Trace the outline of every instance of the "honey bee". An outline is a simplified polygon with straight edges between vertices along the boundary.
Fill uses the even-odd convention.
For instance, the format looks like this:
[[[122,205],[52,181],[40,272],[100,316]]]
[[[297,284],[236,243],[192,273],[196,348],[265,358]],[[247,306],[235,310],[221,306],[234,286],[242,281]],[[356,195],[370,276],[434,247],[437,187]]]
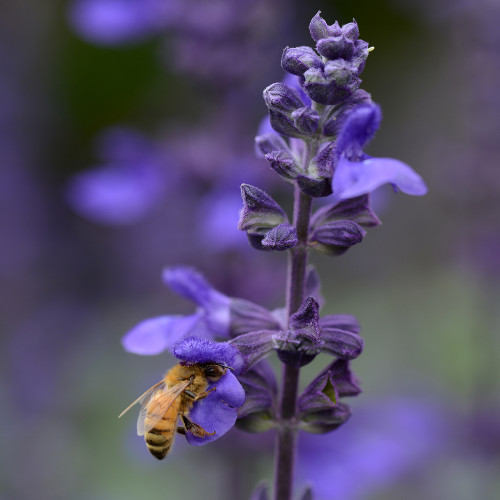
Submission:
[[[209,432],[189,419],[188,415],[194,403],[206,397],[212,392],[216,390],[215,386],[207,391],[209,384],[217,382],[226,372],[229,367],[215,362],[188,364],[177,364],[167,372],[162,380],[150,388],[121,413],[118,418],[122,416],[138,403],[142,406],[137,423],[137,435],[144,435],[147,448],[154,457],[161,460],[167,455],[173,443],[175,432],[182,434],[190,433],[201,438],[215,434],[215,431]],[[177,428],[177,420],[180,416],[183,426]]]

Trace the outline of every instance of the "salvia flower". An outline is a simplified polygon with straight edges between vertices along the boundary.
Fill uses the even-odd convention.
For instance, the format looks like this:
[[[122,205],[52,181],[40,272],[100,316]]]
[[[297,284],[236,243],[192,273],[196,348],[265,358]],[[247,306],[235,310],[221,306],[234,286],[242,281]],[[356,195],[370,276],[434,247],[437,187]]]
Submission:
[[[272,313],[262,307],[247,300],[229,297],[217,291],[200,273],[189,267],[178,266],[165,269],[163,273],[163,279],[169,288],[179,295],[195,303],[198,307],[194,313],[186,316],[176,315],[166,315],[147,319],[141,322],[124,335],[121,342],[126,350],[133,353],[145,355],[154,355],[171,348],[181,339],[187,336],[195,334],[199,337],[218,338],[227,338],[231,336],[261,328],[275,328],[279,325]]]
[[[238,410],[245,401],[245,392],[236,375],[242,370],[243,361],[237,349],[226,342],[216,342],[208,338],[189,337],[175,344],[173,348],[173,354],[182,364],[191,364],[213,362],[222,364],[230,368],[215,384],[208,385],[207,391],[215,385],[217,390],[211,392],[206,398],[195,402],[189,416],[193,421],[208,431],[216,433],[200,438],[187,431],[186,438],[189,443],[196,446],[204,445],[221,437],[233,427],[237,418]]]
[[[395,189],[411,195],[425,195],[428,189],[421,177],[406,164],[398,160],[390,158],[374,158],[367,155],[363,152],[363,148],[374,135],[380,125],[381,113],[379,106],[372,103],[360,105],[353,109],[347,117],[338,137],[336,153],[339,158],[336,168],[333,181],[333,190],[338,199],[345,199],[357,197],[372,192],[383,184],[390,183]]]

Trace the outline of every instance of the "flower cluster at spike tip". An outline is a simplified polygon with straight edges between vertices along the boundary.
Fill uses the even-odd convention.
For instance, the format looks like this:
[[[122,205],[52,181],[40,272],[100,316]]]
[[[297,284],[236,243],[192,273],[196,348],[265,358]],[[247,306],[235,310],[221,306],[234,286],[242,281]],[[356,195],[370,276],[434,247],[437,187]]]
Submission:
[[[126,351],[145,355],[158,354],[168,349],[183,365],[218,363],[229,371],[214,385],[215,392],[194,400],[191,415],[196,425],[217,430],[207,436],[186,427],[187,440],[194,444],[205,444],[225,434],[235,423],[244,430],[258,432],[274,429],[277,434],[277,455],[274,493],[276,500],[289,500],[292,496],[297,432],[328,433],[343,425],[351,415],[350,407],[341,399],[361,394],[359,381],[351,368],[351,361],[361,354],[364,345],[357,319],[347,314],[319,315],[323,300],[319,292],[320,277],[307,260],[309,251],[314,250],[338,257],[365,238],[367,230],[381,224],[370,205],[370,193],[387,182],[397,191],[412,195],[424,195],[427,189],[423,179],[407,165],[395,159],[370,157],[362,151],[380,126],[381,111],[366,91],[360,89],[360,77],[372,48],[360,38],[357,22],[327,25],[318,12],[308,26],[316,47],[285,48],[281,60],[282,68],[292,76],[266,87],[263,96],[269,111],[269,127],[256,137],[256,148],[275,173],[294,188],[294,212],[291,218],[272,196],[258,187],[245,183],[240,186],[243,203],[238,224],[239,229],[246,232],[250,243],[257,250],[288,252],[289,268],[285,307],[273,311],[245,299],[229,297],[214,289],[201,274],[188,267],[167,268],[162,276],[168,288],[197,305],[193,314],[160,316],[142,321],[122,338]],[[314,360],[321,352],[334,358],[299,394],[298,383],[301,368]],[[283,379],[279,383],[267,358],[273,352],[283,367]],[[332,196],[333,200],[314,209],[313,200]],[[214,427],[219,414],[222,425]],[[268,498],[264,490],[260,489],[262,498]]]

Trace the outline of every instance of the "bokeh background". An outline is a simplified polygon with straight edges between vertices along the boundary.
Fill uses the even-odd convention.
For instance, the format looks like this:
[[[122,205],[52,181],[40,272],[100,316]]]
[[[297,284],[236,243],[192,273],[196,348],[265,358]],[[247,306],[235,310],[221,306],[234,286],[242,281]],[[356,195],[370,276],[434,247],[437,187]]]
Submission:
[[[174,363],[168,356],[140,357],[122,351],[121,335],[145,317],[193,310],[161,284],[161,268],[180,263],[197,267],[225,294],[246,297],[273,309],[284,302],[285,256],[249,250],[245,236],[235,230],[240,201],[238,185],[244,180],[269,190],[289,207],[289,195],[265,163],[254,156],[253,138],[265,111],[261,89],[284,76],[279,64],[283,47],[309,44],[308,22],[319,9],[327,22],[358,20],[362,37],[375,47],[363,74],[363,86],[382,107],[385,119],[369,153],[405,160],[427,180],[430,194],[420,199],[381,190],[376,199],[382,226],[371,231],[365,241],[340,258],[312,257],[323,279],[324,313],[350,313],[360,318],[367,349],[353,365],[363,384],[363,394],[351,402],[354,416],[343,428],[327,437],[301,436],[301,456],[306,458],[297,471],[299,489],[311,482],[319,500],[380,499],[492,499],[500,497],[500,307],[500,148],[498,138],[500,119],[500,6],[496,0],[349,0],[304,2],[279,0],[114,0],[46,1],[19,0],[0,4],[0,75],[1,371],[2,445],[0,449],[0,500],[109,500],[175,498],[246,499],[260,479],[272,477],[272,434],[247,435],[235,430],[206,448],[191,448],[178,438],[173,454],[160,463],[151,458],[135,431],[135,415],[117,421],[117,414]],[[303,385],[329,361],[321,357],[304,371]]]

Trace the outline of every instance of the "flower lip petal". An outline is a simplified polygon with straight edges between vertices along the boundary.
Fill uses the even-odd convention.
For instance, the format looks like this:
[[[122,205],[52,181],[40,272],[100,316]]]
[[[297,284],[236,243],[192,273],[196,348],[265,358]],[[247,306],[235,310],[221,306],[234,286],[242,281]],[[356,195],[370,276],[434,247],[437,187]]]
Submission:
[[[143,355],[153,355],[158,354],[171,347],[194,328],[201,318],[200,314],[195,314],[188,316],[160,316],[144,320],[138,324],[123,336],[122,340],[122,344],[125,350],[132,353]]]
[[[237,418],[237,410],[226,405],[223,400],[216,397],[217,390],[215,393],[211,393],[208,397],[200,401],[196,402],[189,414],[189,419],[199,425],[209,433],[215,433],[202,438],[196,436],[189,432],[186,433],[186,439],[190,445],[201,446],[216,440],[221,437],[233,427]]]
[[[333,183],[335,195],[340,199],[348,199],[363,195],[373,191],[384,184],[391,183],[404,193],[412,195],[421,196],[427,194],[427,186],[421,177],[408,165],[398,160],[390,158],[375,158],[365,155],[364,159],[358,162],[350,161],[342,155],[334,175]]]
[[[126,351],[138,354],[147,355],[153,355],[164,351],[167,347],[168,339],[168,335],[173,317],[171,316],[161,316],[148,319],[141,322],[124,335],[122,339],[122,345]]]
[[[175,357],[187,363],[205,363],[210,362],[219,363],[231,368],[234,373],[238,374],[242,371],[244,364],[243,358],[237,348],[226,342],[217,342],[209,338],[189,337],[178,342],[174,347],[172,351]]]
[[[207,436],[203,438],[197,437],[187,431],[186,438],[190,444],[200,446],[216,440],[226,433],[235,424],[237,416],[237,408],[241,407],[245,401],[245,392],[235,375],[228,370],[215,385],[216,391],[211,392],[207,397],[195,403],[188,417],[202,427],[208,432],[215,432],[215,434]]]

